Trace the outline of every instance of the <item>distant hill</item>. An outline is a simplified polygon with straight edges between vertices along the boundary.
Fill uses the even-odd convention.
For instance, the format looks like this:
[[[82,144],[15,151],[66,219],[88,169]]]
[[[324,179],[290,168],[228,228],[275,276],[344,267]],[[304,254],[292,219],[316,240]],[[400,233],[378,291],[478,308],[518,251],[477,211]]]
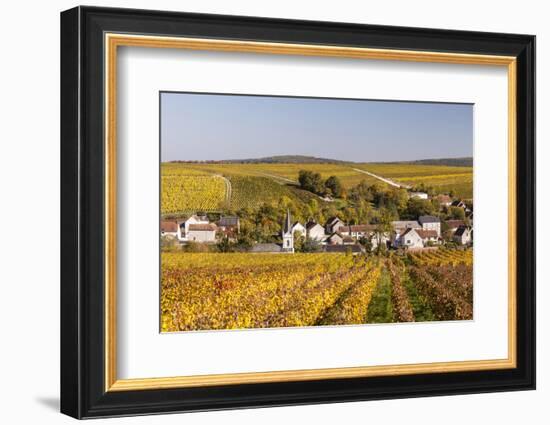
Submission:
[[[170,161],[173,163],[194,163],[217,164],[353,164],[357,162],[353,161],[347,161],[325,158],[320,158],[311,156],[299,155],[279,155],[259,158],[237,159],[218,160],[206,161],[179,161],[181,160]],[[393,164],[433,165],[448,166],[467,166],[469,167],[473,165],[473,157],[462,157],[460,158],[448,158],[426,159],[411,161],[390,161],[384,163]]]
[[[431,159],[427,159],[412,161],[407,161],[391,162],[394,163],[404,164],[427,165],[453,166],[464,167],[469,167],[473,166],[473,157],[461,157],[459,158],[445,158]]]
[[[229,164],[261,163],[276,164],[283,163],[322,164],[344,164],[351,163],[351,161],[345,161],[333,159],[319,158],[311,156],[295,155],[282,155],[278,156],[272,156],[259,158],[239,159],[233,159],[213,161],[170,161],[175,163],[182,162],[195,162],[206,163]]]

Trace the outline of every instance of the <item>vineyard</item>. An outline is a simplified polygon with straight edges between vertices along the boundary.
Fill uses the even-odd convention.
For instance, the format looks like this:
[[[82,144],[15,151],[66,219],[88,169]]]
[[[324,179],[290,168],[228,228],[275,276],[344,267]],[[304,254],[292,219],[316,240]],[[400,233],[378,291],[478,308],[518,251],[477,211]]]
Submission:
[[[271,254],[162,253],[162,289],[161,294],[162,332],[180,331],[353,324],[473,319],[472,251],[443,250],[403,257],[383,258],[356,256],[341,254],[295,254],[291,255]]]
[[[323,179],[332,176],[338,177],[344,188],[350,189],[365,180],[369,184],[376,184],[386,185],[382,181],[356,170],[364,170],[406,185],[418,185],[422,183],[434,187],[439,193],[446,193],[452,190],[460,197],[472,198],[473,176],[472,167],[458,167],[427,165],[395,164],[297,164],[266,164],[262,163],[246,164],[176,163],[164,163],[161,167],[161,205],[163,214],[184,213],[191,211],[217,211],[226,207],[236,209],[246,206],[255,206],[265,202],[279,201],[284,195],[297,203],[307,203],[312,197],[311,193],[297,189],[298,174],[301,169],[320,173]]]
[[[198,175],[163,175],[161,183],[162,187],[161,194],[161,210],[163,214],[192,211],[203,211],[218,210],[223,208],[226,198],[226,188],[227,184],[223,178],[218,176]]]
[[[403,184],[413,186],[423,184],[427,186],[431,186],[439,193],[446,193],[452,190],[459,197],[468,198],[472,198],[473,194],[473,167],[464,167],[433,165],[399,164],[360,164],[357,167]]]

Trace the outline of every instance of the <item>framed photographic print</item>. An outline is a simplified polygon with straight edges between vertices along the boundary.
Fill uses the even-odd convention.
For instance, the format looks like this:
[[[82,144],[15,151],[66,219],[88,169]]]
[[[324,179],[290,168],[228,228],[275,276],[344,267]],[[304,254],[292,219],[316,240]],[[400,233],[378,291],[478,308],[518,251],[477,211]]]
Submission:
[[[61,412],[79,418],[532,389],[535,385],[535,233],[534,36],[86,7],[78,7],[61,13],[61,190],[62,194],[61,365]]]

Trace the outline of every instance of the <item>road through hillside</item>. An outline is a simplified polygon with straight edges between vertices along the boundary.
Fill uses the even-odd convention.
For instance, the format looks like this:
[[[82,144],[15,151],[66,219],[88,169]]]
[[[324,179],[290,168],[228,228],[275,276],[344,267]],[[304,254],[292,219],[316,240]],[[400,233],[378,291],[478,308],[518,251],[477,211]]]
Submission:
[[[355,168],[351,168],[355,171],[365,174],[382,181],[385,183],[390,185],[394,187],[401,188],[409,189],[410,187],[409,185],[401,184],[395,182],[389,179],[388,179],[367,171]]]

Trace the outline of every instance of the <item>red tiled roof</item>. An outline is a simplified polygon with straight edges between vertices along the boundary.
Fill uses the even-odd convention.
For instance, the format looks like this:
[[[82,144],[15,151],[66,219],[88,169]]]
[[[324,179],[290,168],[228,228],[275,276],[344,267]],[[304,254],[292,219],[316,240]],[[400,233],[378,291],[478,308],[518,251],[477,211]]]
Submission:
[[[437,238],[438,236],[437,232],[434,230],[425,230],[417,229],[416,231],[419,236],[423,239],[432,238]]]
[[[176,221],[166,221],[164,220],[160,222],[160,226],[161,232],[177,232],[178,228],[178,225]]]
[[[364,224],[362,225],[350,225],[342,226],[337,230],[340,232],[348,233],[355,232],[363,232],[372,231],[376,229],[376,225]]]

